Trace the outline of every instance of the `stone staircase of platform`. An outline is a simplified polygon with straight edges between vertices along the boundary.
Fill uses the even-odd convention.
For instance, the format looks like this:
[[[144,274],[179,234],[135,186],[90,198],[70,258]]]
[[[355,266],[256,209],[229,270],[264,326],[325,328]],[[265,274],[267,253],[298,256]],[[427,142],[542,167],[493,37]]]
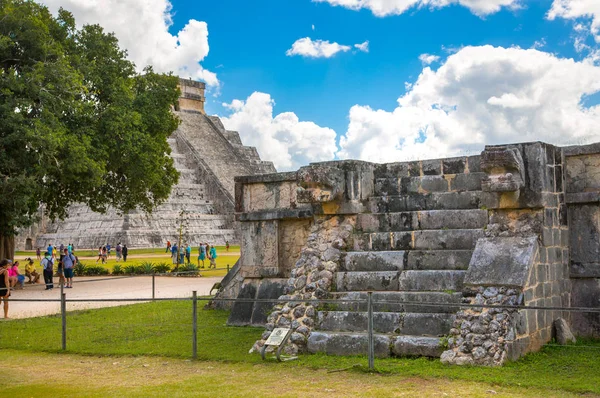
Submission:
[[[483,174],[476,171],[442,175],[441,167],[438,175],[401,176],[390,174],[389,169],[376,175],[376,193],[370,200],[371,213],[358,214],[353,251],[347,252],[335,277],[336,287],[332,295],[339,302],[319,308],[315,325],[308,341],[308,351],[340,355],[367,354],[368,313],[366,303],[351,303],[343,300],[367,300],[368,292],[372,292],[376,356],[426,356],[437,357],[442,353],[441,337],[448,334],[458,308],[455,304],[461,303],[463,279],[477,239],[483,236],[488,219],[487,211],[480,209],[481,181]]]

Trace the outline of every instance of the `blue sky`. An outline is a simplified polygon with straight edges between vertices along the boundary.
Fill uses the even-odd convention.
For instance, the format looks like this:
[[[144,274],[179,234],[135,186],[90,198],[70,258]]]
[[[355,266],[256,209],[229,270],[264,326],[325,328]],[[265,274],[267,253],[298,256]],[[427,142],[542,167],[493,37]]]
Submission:
[[[62,6],[72,11],[79,22],[97,22],[115,33],[136,63],[153,63],[156,69],[207,81],[209,88],[206,105],[207,113],[221,116],[227,128],[239,130],[245,143],[256,146],[263,158],[274,161],[279,169],[292,169],[312,161],[353,158],[375,161],[394,161],[417,157],[446,156],[479,151],[487,144],[524,140],[542,140],[560,145],[598,140],[600,75],[599,52],[600,1],[594,0],[265,0],[254,1],[158,0],[105,0],[102,7],[91,7],[83,0],[42,0],[52,9]],[[350,47],[329,57],[289,54],[295,42],[306,37],[311,47],[318,41]],[[419,59],[425,55],[439,57],[429,64]],[[368,52],[353,46],[368,41]],[[405,10],[402,4],[414,3]]]
[[[354,104],[368,104],[375,108],[391,110],[395,107],[397,98],[405,91],[404,82],[414,82],[422,69],[418,56],[424,53],[446,55],[444,48],[451,49],[469,45],[519,46],[527,49],[544,38],[547,43],[546,50],[568,57],[577,57],[570,39],[572,23],[562,20],[549,21],[544,18],[553,2],[547,0],[531,1],[525,9],[500,11],[483,19],[473,14],[466,8],[457,5],[435,10],[419,9],[397,16],[377,17],[367,10],[356,11],[308,1],[245,1],[223,0],[217,2],[185,0],[173,0],[174,23],[170,30],[175,34],[191,19],[207,21],[209,29],[210,54],[202,63],[206,68],[217,73],[222,82],[221,95],[217,98],[208,98],[206,110],[210,113],[224,113],[221,103],[248,96],[254,91],[268,92],[276,101],[276,112],[293,111],[303,120],[310,120],[343,133],[348,125],[348,109]],[[300,57],[289,57],[284,54],[296,39],[307,37],[345,43],[359,43],[369,39],[369,53],[342,53],[330,59],[307,59]]]

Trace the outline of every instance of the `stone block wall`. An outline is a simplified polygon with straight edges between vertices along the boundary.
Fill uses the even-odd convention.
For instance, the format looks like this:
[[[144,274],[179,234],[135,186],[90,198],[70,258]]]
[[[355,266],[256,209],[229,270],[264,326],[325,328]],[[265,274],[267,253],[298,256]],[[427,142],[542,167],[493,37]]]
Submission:
[[[508,305],[531,307],[600,306],[600,144],[585,147],[561,148],[539,142],[521,144],[489,146],[478,156],[385,164],[381,165],[355,161],[328,162],[312,164],[295,172],[235,178],[236,218],[241,222],[242,252],[237,280],[239,297],[274,298],[279,291],[285,303],[276,305],[270,315],[264,319],[264,308],[236,302],[230,324],[254,324],[260,318],[268,328],[254,348],[258,349],[275,326],[289,326],[295,330],[289,349],[291,353],[304,348],[316,325],[319,309],[300,300],[329,297],[337,281],[331,274],[358,278],[352,271],[365,273],[364,280],[374,280],[384,274],[398,282],[396,297],[403,297],[405,289],[414,296],[420,283],[431,275],[451,275],[461,302],[483,307],[466,308],[456,312],[448,338],[448,348],[442,357],[446,363],[498,365],[538,349],[552,338],[552,321],[562,317],[573,324],[580,335],[599,336],[600,317],[555,310],[490,308],[485,306]],[[393,354],[439,353],[441,349],[429,340],[421,346],[418,338],[400,336],[407,348]],[[348,270],[345,262],[346,251],[376,259],[393,259],[384,266],[375,263]],[[328,346],[344,339],[343,333],[335,336],[336,330],[317,333],[327,352],[345,352]],[[356,286],[344,286],[333,296],[363,297],[364,286],[356,279]],[[468,241],[476,242],[473,254],[454,269],[454,256],[473,249]],[[337,314],[336,323],[346,318],[363,319],[361,314],[344,314]],[[444,249],[450,249],[448,264],[439,264]],[[267,278],[275,282],[268,288],[260,288]],[[364,342],[361,334],[349,336],[357,341]],[[374,277],[366,277],[372,268]],[[395,290],[386,285],[386,293]]]
[[[570,254],[569,271],[573,287],[571,298],[573,306],[593,308],[600,308],[600,143],[583,146],[569,147],[564,149],[566,160],[566,199],[568,207],[568,224],[570,228],[570,235],[569,240],[571,247]],[[573,313],[572,318],[572,323],[576,333],[583,336],[594,337],[600,337],[600,314],[587,313]]]

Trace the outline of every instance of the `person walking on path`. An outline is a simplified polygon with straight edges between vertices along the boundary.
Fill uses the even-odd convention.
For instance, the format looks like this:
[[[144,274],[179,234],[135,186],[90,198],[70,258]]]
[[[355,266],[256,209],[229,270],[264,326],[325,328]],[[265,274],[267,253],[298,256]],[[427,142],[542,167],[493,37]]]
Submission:
[[[70,242],[67,247],[69,253],[72,253],[73,251],[73,246]]]
[[[37,246],[36,252],[37,260],[40,261],[41,261],[41,249],[38,247]]]
[[[102,260],[103,256],[103,254],[102,247],[99,247],[98,252],[98,257],[96,261],[97,264],[98,262],[98,261]]]
[[[198,265],[200,268],[204,268],[204,262],[206,258],[206,248],[205,244],[201,243],[199,247]],[[200,266],[200,261],[202,261],[202,266]]]
[[[10,318],[8,316],[9,304],[8,302],[10,294],[10,286],[8,274],[8,267],[10,264],[10,260],[5,259],[0,262],[0,298],[3,302],[4,318],[6,319]]]
[[[52,256],[54,252],[53,248],[54,249],[51,243],[50,242],[47,248],[47,252],[51,254]]]
[[[38,283],[40,278],[40,274],[36,271],[35,267],[34,260],[30,258],[26,258],[27,263],[25,267],[25,274],[29,279],[28,283],[33,284]]]
[[[171,249],[171,243],[172,242],[168,241],[167,242],[165,253],[169,252]]]
[[[119,242],[116,247],[115,252],[116,250],[116,262],[119,262],[122,256],[122,247],[121,242]]]
[[[191,246],[188,244],[187,243],[185,250],[185,254],[188,265],[190,264],[191,254]]]
[[[64,251],[63,266],[64,274],[66,281],[66,288],[72,288],[73,276],[73,268],[76,263],[76,257],[65,248]]]
[[[122,249],[123,261],[126,262],[128,253],[128,249],[126,244],[125,244]]]
[[[216,269],[216,260],[217,256],[216,249],[213,245],[209,250],[209,257],[210,263],[209,268],[213,268]]]
[[[51,253],[47,252],[41,262],[43,269],[44,280],[46,285],[46,289],[44,290],[49,290],[53,289],[53,261]]]
[[[226,252],[229,252],[230,244],[228,240],[226,242]]]
[[[63,260],[65,256],[64,251],[64,248],[63,251],[59,255],[59,259],[57,268],[57,272],[56,276],[60,277],[59,278],[59,286],[64,286],[65,282]]]

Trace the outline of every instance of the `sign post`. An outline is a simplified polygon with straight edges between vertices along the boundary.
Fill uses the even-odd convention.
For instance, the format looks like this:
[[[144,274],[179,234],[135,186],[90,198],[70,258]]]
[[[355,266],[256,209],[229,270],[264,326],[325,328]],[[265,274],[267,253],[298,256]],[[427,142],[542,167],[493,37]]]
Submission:
[[[278,347],[276,353],[276,357],[279,362],[296,359],[298,357],[290,357],[282,359],[281,356],[281,352],[286,342],[290,336],[292,331],[290,328],[275,328],[265,343],[261,350],[261,356],[263,360],[267,360],[265,355],[267,347],[271,346]]]

